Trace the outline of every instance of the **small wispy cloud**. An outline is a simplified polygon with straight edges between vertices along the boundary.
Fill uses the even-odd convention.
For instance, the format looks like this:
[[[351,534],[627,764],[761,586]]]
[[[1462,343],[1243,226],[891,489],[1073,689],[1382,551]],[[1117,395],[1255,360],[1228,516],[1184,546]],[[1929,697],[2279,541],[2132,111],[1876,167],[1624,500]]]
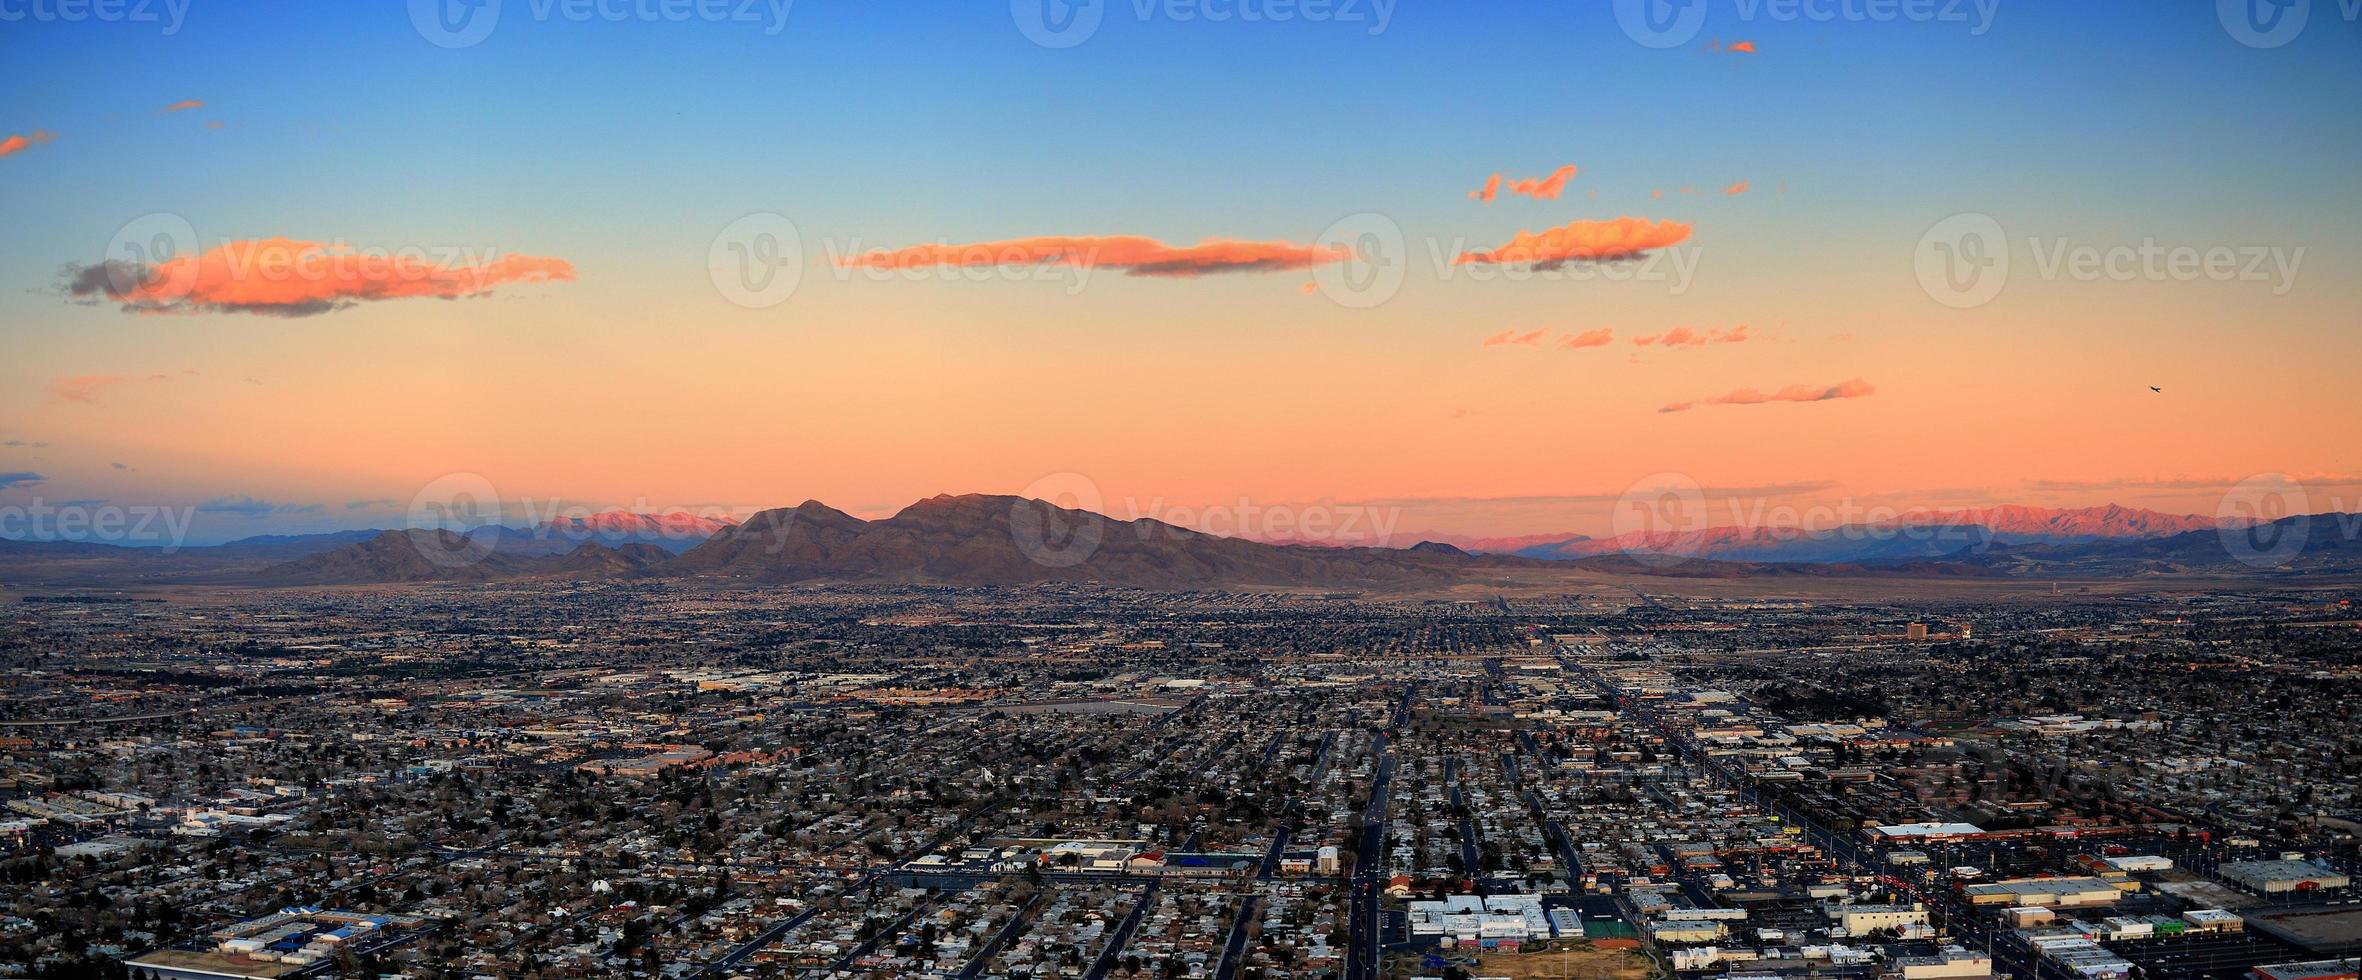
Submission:
[[[158,110],[158,114],[167,114],[205,107],[206,103],[200,100],[187,99],[172,103]]]
[[[1805,403],[1860,398],[1875,394],[1875,387],[1858,378],[1827,386],[1793,385],[1768,393],[1752,388],[1743,388],[1725,394],[1692,401],[1670,403],[1660,408],[1659,413],[1684,412],[1700,405],[1757,405],[1775,403]]]
[[[1577,349],[1608,346],[1614,340],[1613,328],[1596,328],[1561,338],[1560,347],[1568,349]]]
[[[398,502],[392,499],[370,499],[350,501],[344,504],[344,510],[349,511],[389,508],[396,506]]]
[[[1214,274],[1305,270],[1346,261],[1354,256],[1350,248],[1276,241],[1258,242],[1210,238],[1191,246],[1174,246],[1143,236],[1048,236],[971,243],[920,245],[894,250],[877,250],[842,259],[837,263],[844,268],[905,269],[936,267],[984,267],[1045,265],[1120,269],[1132,277],[1191,278]]]
[[[108,392],[120,386],[137,383],[150,384],[170,381],[172,376],[165,374],[144,375],[83,375],[60,378],[52,383],[51,393],[57,400],[85,403],[96,403]]]
[[[21,486],[29,486],[44,482],[45,478],[41,473],[27,471],[18,471],[14,472],[0,472],[0,490],[10,489]]]
[[[305,504],[277,503],[242,494],[212,498],[195,506],[198,513],[221,514],[252,519],[274,516],[321,513],[325,508],[320,504]]]
[[[1632,344],[1642,347],[1655,346],[1674,349],[1683,349],[1718,344],[1741,343],[1751,339],[1751,327],[1743,324],[1727,330],[1717,328],[1701,331],[1685,326],[1676,327],[1661,334],[1648,335],[1634,338]]]
[[[37,130],[29,135],[13,134],[0,140],[0,157],[6,157],[38,145],[55,141],[56,133],[47,131]]]
[[[1506,346],[1537,346],[1550,331],[1549,327],[1521,333],[1514,330],[1505,330],[1489,337],[1481,345],[1486,348]]]
[[[1511,194],[1524,196],[1538,200],[1554,200],[1560,197],[1567,182],[1578,174],[1578,168],[1572,164],[1562,166],[1547,176],[1506,181],[1502,173],[1494,172],[1482,187],[1468,193],[1469,197],[1485,203],[1493,202],[1504,188]]]

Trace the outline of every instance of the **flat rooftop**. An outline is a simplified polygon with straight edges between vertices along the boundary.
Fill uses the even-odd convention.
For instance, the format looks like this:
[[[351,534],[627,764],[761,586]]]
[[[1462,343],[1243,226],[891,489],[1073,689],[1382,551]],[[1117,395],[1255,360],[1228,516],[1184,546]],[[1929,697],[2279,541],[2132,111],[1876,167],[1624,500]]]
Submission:
[[[2351,954],[2362,947],[2362,906],[2341,906],[2300,908],[2248,913],[2246,919],[2250,928],[2261,930],[2312,952]]]
[[[129,961],[126,965],[135,970],[143,968],[180,973],[165,973],[169,977],[197,977],[249,978],[253,980],[275,980],[298,972],[302,968],[293,964],[257,961],[243,956],[232,956],[210,951],[205,952],[165,949],[143,955]]]

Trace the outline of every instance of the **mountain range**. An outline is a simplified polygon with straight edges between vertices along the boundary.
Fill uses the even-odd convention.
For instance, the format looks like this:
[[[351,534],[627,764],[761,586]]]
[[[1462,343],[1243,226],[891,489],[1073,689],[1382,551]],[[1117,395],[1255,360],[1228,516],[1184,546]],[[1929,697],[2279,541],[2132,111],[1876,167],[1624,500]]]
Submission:
[[[1210,535],[1151,519],[1123,520],[1019,497],[969,494],[922,499],[888,518],[866,521],[816,501],[760,512],[741,522],[672,515],[600,515],[520,529],[354,531],[250,538],[219,546],[172,551],[79,543],[0,541],[0,581],[16,583],[197,583],[284,586],[664,577],[775,585],[823,582],[1005,586],[1071,581],[1166,590],[1214,588],[1424,589],[1483,583],[1569,583],[1599,577],[1766,578],[2132,577],[2362,572],[2362,515],[2324,514],[2227,529],[2208,519],[2115,507],[2062,510],[2010,507],[1920,515],[1817,532],[1728,527],[1676,533],[1421,541],[1404,548],[1275,543]]]
[[[1855,523],[1817,530],[1796,527],[1723,525],[1691,530],[1635,531],[1604,538],[1572,533],[1470,539],[1432,533],[1409,538],[1450,543],[1472,553],[1509,555],[1548,560],[1577,560],[1609,555],[1661,555],[1746,562],[1827,564],[1938,559],[1983,554],[1998,546],[2079,544],[2111,539],[2156,538],[2218,528],[2216,519],[2111,505],[2073,509],[2007,505],[1990,508],[1910,512],[1880,521]]]

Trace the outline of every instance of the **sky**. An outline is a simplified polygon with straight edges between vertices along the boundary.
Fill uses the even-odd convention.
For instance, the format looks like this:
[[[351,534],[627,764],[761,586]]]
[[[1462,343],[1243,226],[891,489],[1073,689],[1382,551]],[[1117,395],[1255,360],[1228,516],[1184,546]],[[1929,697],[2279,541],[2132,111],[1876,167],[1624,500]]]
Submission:
[[[2362,350],[2362,126],[2362,31],[2347,3],[2319,0],[2259,21],[2224,3],[1691,0],[1690,4],[1244,0],[886,4],[830,0],[464,0],[343,4],[134,0],[120,7],[0,0],[0,430],[0,537],[55,536],[59,512],[177,510],[192,541],[404,523],[462,486],[517,518],[613,507],[740,514],[815,498],[868,517],[941,492],[1018,493],[1254,537],[1319,537],[1311,521],[1473,534],[1612,531],[1618,503],[1669,487],[1711,502],[1718,523],[1844,520],[1896,509],[2115,504],[2212,515],[2261,477],[2295,510],[2362,510],[2362,408],[2349,374]]]

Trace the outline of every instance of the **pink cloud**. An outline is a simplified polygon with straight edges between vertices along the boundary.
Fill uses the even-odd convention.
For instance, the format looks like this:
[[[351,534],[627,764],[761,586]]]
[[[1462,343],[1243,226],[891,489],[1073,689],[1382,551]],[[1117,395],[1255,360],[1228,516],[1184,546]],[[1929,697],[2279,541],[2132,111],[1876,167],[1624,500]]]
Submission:
[[[425,250],[365,250],[346,245],[274,238],[225,242],[201,253],[181,255],[153,265],[112,261],[69,269],[68,294],[78,300],[120,302],[126,311],[146,314],[224,312],[301,316],[332,312],[361,302],[416,297],[452,299],[483,295],[504,284],[570,281],[576,276],[571,264],[562,259],[508,253],[477,261],[429,262]]]
[[[1735,53],[1745,53],[1749,54],[1756,53],[1757,49],[1755,43],[1750,40],[1743,40],[1730,44],[1726,50]]]
[[[932,266],[969,267],[1015,265],[1053,265],[1118,268],[1133,276],[1187,278],[1216,273],[1302,270],[1345,261],[1352,257],[1352,249],[1285,242],[1251,242],[1209,238],[1194,246],[1173,246],[1142,236],[1045,236],[964,244],[919,245],[896,250],[878,250],[839,261],[842,268],[910,269]]]
[[[165,114],[205,107],[206,103],[200,100],[188,99],[175,102],[160,109],[158,114]]]
[[[1700,404],[1719,405],[1757,405],[1775,403],[1805,403],[1868,397],[1875,394],[1875,387],[1858,378],[1827,386],[1791,385],[1770,394],[1751,388],[1742,388],[1726,394],[1695,401],[1670,403],[1660,408],[1659,413],[1673,413],[1686,411]]]
[[[65,401],[92,403],[99,401],[102,394],[121,385],[135,382],[148,383],[158,383],[170,380],[170,375],[153,374],[142,376],[114,375],[83,375],[60,378],[53,382],[51,389],[53,397]]]
[[[1750,326],[1742,324],[1726,331],[1718,328],[1702,332],[1686,326],[1676,327],[1664,333],[1633,338],[1633,344],[1640,347],[1657,346],[1674,349],[1682,349],[1717,344],[1742,343],[1752,338]]]
[[[1550,332],[1550,328],[1542,328],[1520,334],[1513,330],[1505,330],[1486,339],[1481,345],[1488,348],[1502,346],[1537,346],[1544,337]]]
[[[36,129],[31,135],[13,134],[0,141],[0,157],[5,157],[27,149],[33,146],[50,142],[56,138],[56,133]]]
[[[1578,174],[1578,168],[1572,164],[1559,167],[1548,176],[1510,181],[1506,188],[1510,193],[1529,197],[1538,200],[1554,200],[1560,197],[1567,182]],[[1469,193],[1469,197],[1488,203],[1493,202],[1504,186],[1504,176],[1497,171],[1488,180],[1484,187]]]
[[[1741,180],[1723,189],[1724,193],[1730,196],[1734,196],[1746,193],[1750,188],[1751,182],[1747,180]]]
[[[1613,328],[1597,328],[1563,338],[1560,346],[1569,349],[1577,349],[1606,346],[1613,341]]]
[[[1579,220],[1538,233],[1520,231],[1512,241],[1496,249],[1465,252],[1455,258],[1452,264],[1514,264],[1540,267],[1579,261],[1611,261],[1632,258],[1646,251],[1667,247],[1689,238],[1691,225],[1673,221],[1656,221],[1628,216],[1606,221]]]

